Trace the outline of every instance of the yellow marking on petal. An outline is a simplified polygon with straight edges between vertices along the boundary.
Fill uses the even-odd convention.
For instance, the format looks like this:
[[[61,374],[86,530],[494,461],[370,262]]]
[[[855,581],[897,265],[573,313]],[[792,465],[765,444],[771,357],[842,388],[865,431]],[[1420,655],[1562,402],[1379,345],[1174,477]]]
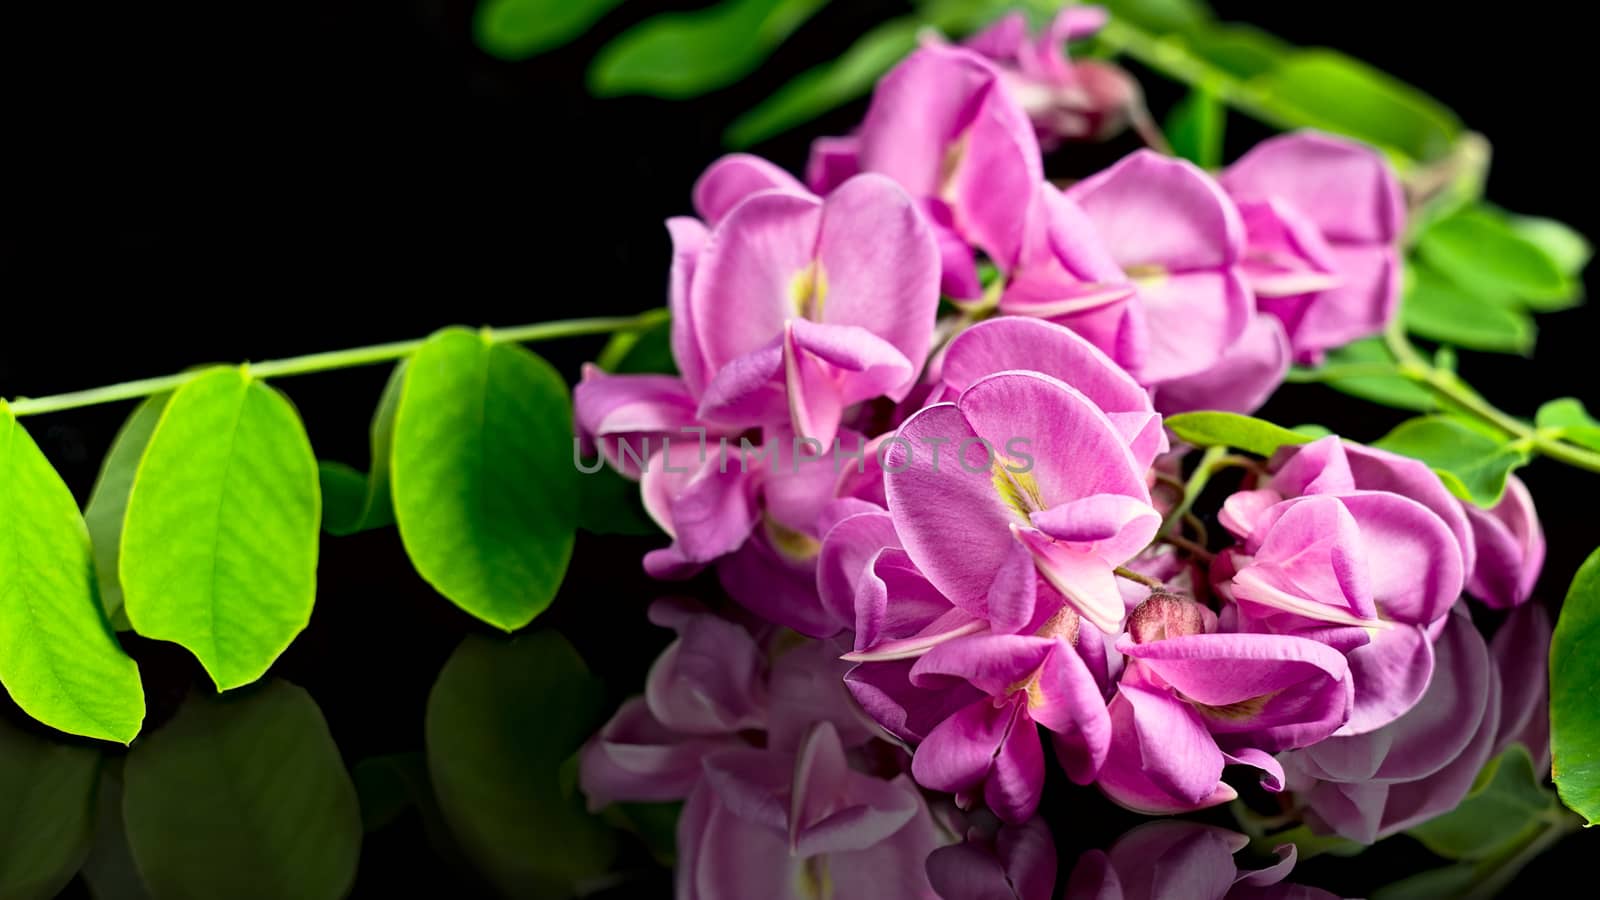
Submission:
[[[767,535],[774,548],[788,558],[795,561],[804,561],[814,559],[820,551],[821,543],[806,533],[787,527],[764,513],[763,524]]]
[[[1260,715],[1267,703],[1279,692],[1275,691],[1266,694],[1223,705],[1210,705],[1189,699],[1190,704],[1205,716],[1232,721],[1248,720]]]
[[[1030,523],[1029,514],[1045,508],[1037,481],[1030,471],[1019,472],[1013,470],[1018,467],[1013,460],[996,454],[992,467],[991,479],[995,489],[1003,502],[1019,516],[1024,523]]]
[[[1126,275],[1141,287],[1146,288],[1152,288],[1160,286],[1167,278],[1169,274],[1165,266],[1158,264],[1138,264],[1129,266],[1124,269]]]
[[[810,900],[830,900],[834,895],[834,887],[825,855],[818,855],[805,860],[798,869],[798,894]]]
[[[939,172],[937,196],[947,201],[953,200],[956,175],[967,153],[970,132],[962,134],[959,138],[948,145],[942,158]]]
[[[798,272],[791,281],[790,288],[791,299],[796,316],[820,323],[828,289],[826,274],[819,260],[815,260],[806,267]]]

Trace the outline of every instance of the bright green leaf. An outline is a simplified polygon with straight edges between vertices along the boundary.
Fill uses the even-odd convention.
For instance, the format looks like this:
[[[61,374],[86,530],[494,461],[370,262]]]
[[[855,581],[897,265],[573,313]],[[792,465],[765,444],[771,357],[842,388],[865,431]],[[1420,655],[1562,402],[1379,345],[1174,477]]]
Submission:
[[[1552,769],[1561,800],[1592,824],[1600,821],[1600,694],[1600,582],[1600,550],[1594,551],[1582,565],[1572,581],[1553,636],[1550,655],[1550,709],[1552,736]]]
[[[1207,27],[1189,30],[1184,36],[1185,43],[1194,54],[1235,78],[1246,79],[1260,75],[1277,67],[1289,56],[1298,51],[1295,47],[1270,34],[1248,25],[1236,24],[1218,24]]]
[[[618,332],[612,336],[596,359],[596,364],[605,371],[616,374],[678,374],[671,346],[671,321],[665,320],[644,331],[631,330]]]
[[[643,21],[602,48],[590,68],[588,79],[592,92],[602,96],[643,94],[673,99],[690,98],[731,84],[753,71],[782,42],[825,4],[826,0],[725,0],[713,6],[698,10],[662,13]]]
[[[222,691],[258,680],[309,622],[315,595],[321,498],[317,462],[296,411],[284,396],[237,368],[217,368],[189,382],[174,393],[148,445],[131,491],[123,534],[120,569],[129,620],[140,635],[174,642],[193,652]]]
[[[1575,398],[1561,398],[1544,403],[1536,413],[1535,424],[1540,430],[1553,432],[1553,436],[1592,450],[1600,451],[1600,422],[1589,415],[1582,402]]]
[[[130,847],[151,894],[157,898],[228,898],[232,900],[336,900],[346,895],[353,884],[361,847],[362,825],[356,792],[320,710],[304,689],[275,680],[255,690],[219,697],[190,696],[174,719],[143,741],[127,759],[124,771],[124,816]]]
[[[1562,309],[1577,300],[1577,287],[1550,256],[1536,244],[1520,236],[1505,220],[1480,206],[1463,210],[1432,225],[1421,235],[1418,250],[1422,258],[1460,287],[1489,298],[1510,297],[1540,311]]]
[[[1553,219],[1529,216],[1513,215],[1507,217],[1506,222],[1517,236],[1540,249],[1547,257],[1553,261],[1561,272],[1569,277],[1578,275],[1588,263],[1592,255],[1592,247],[1587,239],[1569,226]]]
[[[484,874],[510,896],[559,896],[577,879],[605,871],[613,851],[611,831],[585,812],[582,798],[562,785],[561,769],[603,719],[603,689],[573,648],[557,633],[544,631],[502,640],[470,635],[448,660],[429,697],[425,726],[429,773],[440,807],[462,849]]]
[[[1498,503],[1504,491],[1507,475],[1530,460],[1529,452],[1518,444],[1504,442],[1458,419],[1443,415],[1434,415],[1412,419],[1402,423],[1373,446],[1425,461],[1438,473],[1448,488],[1460,498],[1488,509]]]
[[[1222,103],[1211,93],[1197,86],[1170,113],[1165,124],[1165,132],[1174,153],[1204,168],[1217,168],[1221,163],[1226,112]]]
[[[391,479],[395,511],[401,538],[419,573],[442,594],[469,613],[508,632],[524,626],[548,606],[562,582],[574,542],[577,484],[572,455],[572,421],[565,380],[544,360],[517,345],[491,344],[479,334],[457,328],[440,331],[427,341],[410,363],[396,418]]]
[[[75,874],[89,850],[94,830],[95,796],[101,757],[94,749],[51,741],[16,729],[0,718],[0,896],[10,900],[48,900],[57,896]]]
[[[324,498],[323,526],[331,535],[344,536],[393,524],[394,516],[390,493],[390,468],[394,421],[407,364],[403,360],[393,370],[382,393],[369,429],[370,473],[364,477],[350,466],[325,462],[320,466]]]
[[[1169,430],[1182,441],[1201,447],[1228,446],[1265,457],[1270,456],[1281,446],[1303,444],[1314,439],[1309,435],[1290,430],[1263,420],[1228,412],[1203,411],[1184,413],[1166,417],[1164,421]]]
[[[1213,17],[1209,8],[1202,0],[1105,0],[1101,4],[1116,17],[1154,33],[1187,32],[1205,25]]]
[[[137,666],[122,650],[108,624],[96,592],[94,565],[88,532],[72,494],[5,403],[0,400],[0,682],[23,712],[52,727],[68,733],[127,743],[138,734],[146,710]]]
[[[1327,378],[1322,382],[1336,390],[1385,406],[1421,412],[1432,411],[1437,405],[1433,396],[1426,388],[1398,375],[1363,375],[1352,377]],[[1327,353],[1324,365],[1331,370],[1343,366],[1394,365],[1394,360],[1381,338],[1368,338],[1336,349]]]
[[[1413,265],[1408,268],[1408,282],[1403,300],[1402,313],[1407,331],[1418,336],[1476,350],[1530,354],[1537,332],[1532,318],[1522,311],[1499,304],[1461,288],[1426,265]]]
[[[487,53],[506,60],[522,60],[563,45],[577,38],[608,12],[620,4],[623,0],[482,0],[474,13],[473,30],[478,45]]]
[[[1462,128],[1453,114],[1430,97],[1368,65],[1332,50],[1312,49],[1293,54],[1280,65],[1248,81],[1249,87],[1261,94],[1265,112],[1285,127],[1311,127],[1339,133],[1398,151],[1414,159],[1427,160],[1445,155]]]
[[[123,596],[118,565],[123,524],[128,500],[139,463],[170,396],[162,393],[142,401],[120,428],[104,461],[84,512],[84,518],[91,538],[101,603],[117,630],[130,630],[123,607]]]
[[[726,143],[734,147],[747,147],[787,131],[871,91],[877,80],[916,47],[920,25],[916,19],[904,18],[887,22],[866,33],[840,56],[800,74],[734,121],[726,133]]]
[[[1512,843],[1525,841],[1530,833],[1544,828],[1544,818],[1555,802],[1555,796],[1542,785],[1542,773],[1535,773],[1529,752],[1521,744],[1514,744],[1484,768],[1489,780],[1451,811],[1412,828],[1407,832],[1435,853],[1449,859],[1482,860]]]

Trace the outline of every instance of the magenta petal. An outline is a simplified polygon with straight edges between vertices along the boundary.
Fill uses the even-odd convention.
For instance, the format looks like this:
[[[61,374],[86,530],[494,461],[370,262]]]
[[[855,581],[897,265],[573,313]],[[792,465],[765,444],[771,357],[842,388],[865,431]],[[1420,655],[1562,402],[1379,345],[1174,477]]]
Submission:
[[[1362,734],[1384,726],[1413,708],[1426,690],[1434,674],[1433,646],[1427,631],[1421,626],[1405,625],[1373,633],[1369,643],[1351,650],[1348,657],[1354,688],[1354,703],[1348,723],[1338,732],[1342,735]]]
[[[783,322],[795,311],[796,280],[813,267],[824,202],[812,196],[777,192],[755,194],[734,208],[714,229],[695,269],[690,298],[693,323],[710,372],[717,370],[731,361],[766,346],[782,331]]]
[[[995,757],[993,769],[984,784],[984,802],[1003,821],[1018,825],[1034,815],[1041,799],[1045,778],[1045,765],[1042,746],[1037,728],[1027,713],[1025,703],[1015,703],[1011,724]]]
[[[835,384],[841,404],[846,405],[881,396],[900,400],[915,382],[916,366],[902,350],[878,334],[857,325],[826,323],[821,324],[794,318],[787,323],[797,349],[824,366],[823,372]],[[831,439],[822,442],[831,447]]]
[[[855,665],[845,676],[845,684],[851,694],[871,718],[897,739],[910,743],[920,742],[939,724],[966,706],[986,699],[984,695],[964,681],[955,681],[940,690],[927,690],[912,685],[908,676],[914,661],[908,659]]]
[[[1549,614],[1539,604],[1524,604],[1511,612],[1491,641],[1491,650],[1500,678],[1502,690],[1500,725],[1493,752],[1498,755],[1510,742],[1518,742],[1527,748],[1534,761],[1535,771],[1548,769],[1550,753],[1547,662],[1552,630]]]
[[[986,634],[965,637],[935,647],[917,661],[910,673],[912,684],[923,687],[938,687],[944,682],[932,676],[950,676],[962,678],[993,697],[1007,697],[1015,688],[1043,665],[1046,658],[1055,648],[1055,642],[1048,638],[1015,635]]]
[[[1138,763],[1149,780],[1186,804],[1202,804],[1214,794],[1218,786],[1224,762],[1222,755],[1200,718],[1189,705],[1168,695],[1133,685],[1125,678],[1117,694],[1130,706],[1132,722],[1138,741]]]
[[[1065,543],[1054,541],[1038,530],[1013,525],[1012,529],[1018,540],[1028,550],[1041,577],[1067,600],[1074,610],[1102,632],[1113,634],[1120,631],[1126,611],[1112,565],[1099,555],[1075,549]]]
[[[1221,362],[1224,354],[1243,337],[1255,311],[1252,296],[1241,274],[1232,267],[1209,270],[1177,271],[1139,283],[1138,295],[1147,323],[1149,342],[1143,363],[1136,373],[1143,383],[1154,384],[1202,373]]]
[[[693,738],[668,729],[654,718],[642,698],[634,698],[625,702],[600,731],[584,745],[579,757],[579,785],[592,811],[616,802],[660,802],[683,799],[701,779],[701,760],[709,753],[733,745],[733,736]]]
[[[1331,239],[1339,242],[1388,243],[1397,239],[1403,230],[1404,199],[1399,183],[1381,155],[1369,147],[1344,139],[1307,130],[1264,140],[1234,164],[1220,177],[1228,192],[1245,199],[1279,199],[1293,205]]]
[[[699,446],[693,442],[671,441],[667,448],[653,456],[642,479],[641,495],[646,509],[663,529],[674,538],[674,546],[685,560],[703,564],[735,550],[743,543],[755,521],[756,512],[750,494],[748,477],[733,465],[723,472],[716,454],[709,454],[701,461]]]
[[[860,172],[859,153],[859,139],[854,136],[822,137],[813,141],[805,172],[806,185],[816,194],[825,195],[851,177]]]
[[[1495,608],[1509,608],[1525,602],[1531,595],[1543,565],[1546,551],[1545,537],[1530,493],[1520,479],[1513,475],[1508,478],[1506,492],[1500,503],[1490,510],[1483,510],[1468,504],[1462,504],[1471,526],[1476,552],[1476,561],[1467,585],[1469,593]]]
[[[1361,535],[1362,550],[1373,598],[1386,617],[1397,622],[1422,625],[1432,623],[1448,611],[1460,595],[1463,584],[1461,548],[1446,523],[1420,503],[1409,498],[1382,491],[1359,491],[1341,495],[1340,499],[1355,519]]]
[[[772,661],[769,679],[769,709],[766,746],[770,749],[791,750],[800,746],[807,730],[818,723],[827,722],[836,730],[839,740],[847,750],[859,747],[880,734],[875,724],[851,698],[843,679],[852,666],[838,657],[844,638],[808,641],[782,652]]]
[[[1279,611],[1317,623],[1380,627],[1360,552],[1364,549],[1358,527],[1351,512],[1336,497],[1308,496],[1278,504],[1267,515],[1278,514],[1266,529],[1253,563],[1242,567],[1232,578],[1232,591],[1238,600],[1272,611]]]
[[[673,249],[669,280],[670,340],[674,359],[692,395],[698,396],[710,376],[693,325],[690,297],[694,273],[700,256],[709,237],[709,230],[699,220],[687,217],[673,217],[666,221]]]
[[[593,365],[585,365],[582,379],[573,391],[575,425],[586,446],[597,445],[612,466],[629,477],[640,478],[644,462],[669,439],[684,441],[695,440],[695,433],[682,431],[685,427],[702,425],[695,416],[695,403],[685,382],[679,378],[662,375],[609,375]]]
[[[1475,558],[1470,526],[1458,500],[1447,490],[1428,466],[1420,461],[1362,445],[1340,445],[1356,488],[1371,491],[1387,491],[1405,496],[1424,505],[1443,520],[1458,540],[1463,556],[1462,572],[1472,572]]]
[[[801,183],[787,172],[770,162],[749,154],[735,153],[723,156],[711,164],[696,182],[693,191],[695,209],[709,226],[715,227],[733,208],[753,194],[769,190],[787,191],[803,195],[810,194]]]
[[[1244,226],[1235,206],[1217,182],[1193,164],[1145,149],[1132,153],[1108,169],[1074,185],[1066,193],[1088,213],[1122,268],[1157,265],[1171,272],[1214,270],[1234,265],[1238,261],[1244,242]]]
[[[1172,820],[1146,823],[1128,832],[1117,840],[1109,852],[1111,864],[1120,876],[1124,898],[1223,898],[1238,874],[1233,855],[1247,839],[1224,829],[1192,822]]]
[[[679,637],[667,647],[652,665],[646,681],[646,698],[652,715],[666,727],[684,734],[726,735],[745,729],[765,727],[767,702],[763,655],[748,631],[734,623],[706,612],[684,617],[675,627]]]
[[[1047,900],[1054,890],[1057,872],[1057,851],[1048,827],[1041,818],[1036,817],[1019,826],[1001,826],[995,836],[992,847],[975,840],[943,847],[928,856],[926,866],[929,881],[940,900]]]
[[[857,602],[864,602],[877,611],[888,605],[887,587],[872,568],[885,548],[899,548],[892,520],[887,512],[868,512],[841,519],[825,535],[817,561],[818,591],[823,607],[839,622],[853,625],[857,620]]]
[[[1259,408],[1283,381],[1291,362],[1291,347],[1282,326],[1277,319],[1269,315],[1259,314],[1252,317],[1243,334],[1222,355],[1217,363],[1201,372],[1178,379],[1163,381],[1156,391],[1155,403],[1163,415],[1200,410],[1220,410],[1249,414]]]
[[[1084,660],[1069,644],[1060,641],[1047,658],[1038,678],[1037,687],[1029,693],[1030,716],[1038,723],[1061,737],[1056,740],[1057,753],[1069,777],[1078,784],[1090,784],[1105,762],[1110,749],[1111,723],[1108,710],[1097,683]]]
[[[802,857],[870,848],[894,835],[922,809],[917,794],[902,783],[887,781],[853,772],[849,767],[837,735],[830,723],[822,722],[812,728],[800,746],[795,763],[789,820],[789,840],[792,854]]]
[[[716,568],[719,583],[739,604],[767,621],[793,629],[808,637],[825,638],[838,634],[847,624],[836,621],[821,605],[816,594],[816,577],[813,560],[798,559],[779,549],[771,536],[770,523],[763,523],[738,550],[719,559]]]
[[[912,773],[917,782],[925,787],[950,793],[966,793],[978,789],[989,775],[1012,724],[1021,707],[1015,701],[998,705],[986,697],[965,707],[938,724],[920,743],[913,758]]]
[[[1099,493],[1068,501],[1030,514],[1031,524],[1049,537],[1108,560],[1128,560],[1151,542],[1160,526],[1160,517],[1147,501],[1123,494]]]
[[[1116,803],[1134,811],[1154,815],[1192,811],[1230,801],[1238,795],[1220,780],[1224,761],[1214,742],[1194,718],[1181,702],[1126,685],[1109,705],[1113,734],[1110,751],[1095,783]],[[1136,690],[1144,706],[1169,706],[1167,710],[1156,709],[1156,721],[1142,727],[1135,724],[1135,709],[1129,695]],[[1200,799],[1180,794],[1168,786],[1159,786],[1153,777],[1156,765],[1166,769],[1160,780],[1166,785],[1178,782],[1197,785],[1209,778],[1209,784],[1198,787]],[[1161,719],[1177,717],[1167,735],[1159,734]],[[1177,780],[1170,776],[1173,771],[1181,773],[1186,765],[1190,771]],[[1156,742],[1156,747],[1146,748],[1146,742]]]

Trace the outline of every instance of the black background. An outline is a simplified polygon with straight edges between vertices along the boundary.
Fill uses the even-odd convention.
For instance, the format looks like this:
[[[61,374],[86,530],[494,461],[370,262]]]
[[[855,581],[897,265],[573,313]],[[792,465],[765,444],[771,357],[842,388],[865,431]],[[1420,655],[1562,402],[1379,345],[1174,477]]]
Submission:
[[[662,4],[630,1],[573,44],[527,63],[503,63],[477,52],[470,39],[471,0],[287,0],[274,4],[59,5],[42,21],[19,3],[0,12],[4,108],[0,113],[0,396],[37,396],[178,370],[202,362],[257,360],[424,335],[443,324],[498,325],[641,310],[663,303],[669,245],[661,219],[687,212],[691,181],[718,154],[725,125],[800,70],[838,53],[870,25],[906,10],[903,2],[837,1],[806,25],[754,75],[717,94],[690,102],[589,98],[582,73],[598,47]],[[1510,210],[1551,216],[1600,236],[1586,128],[1593,34],[1558,6],[1531,5],[1487,16],[1460,4],[1215,2],[1221,18],[1252,22],[1295,43],[1340,48],[1432,93],[1495,144],[1488,196]],[[392,530],[324,543],[316,618],[274,671],[310,689],[348,760],[421,748],[421,709],[440,664],[472,623],[413,575]],[[618,698],[638,689],[648,662],[669,637],[642,620],[652,590],[637,561],[654,542],[582,539],[568,584],[545,621],[565,631]],[[1600,407],[1593,371],[1593,308],[1543,316],[1536,360],[1463,353],[1462,374],[1505,410],[1526,416],[1552,396],[1577,395]],[[388,371],[380,367],[282,380],[304,417],[319,456],[366,466],[366,424]],[[1543,460],[1525,471],[1552,545],[1541,594],[1551,602],[1600,536],[1590,513],[1600,479]],[[30,418],[28,428],[82,499],[129,403]],[[1317,421],[1358,440],[1376,438],[1405,416],[1309,386],[1285,388],[1263,414],[1290,422]],[[358,893],[371,896],[444,873],[412,822],[368,838]],[[153,727],[170,712],[198,671],[182,651],[131,639],[144,669]],[[1301,867],[1329,888],[1363,892],[1409,863],[1403,848],[1361,863],[1319,860]],[[757,150],[798,171],[811,136],[845,132],[865,108],[860,102]],[[571,377],[601,343],[590,338],[537,347]],[[1530,868],[1518,886],[1568,870],[1582,850],[1573,838]],[[1063,174],[1082,174],[1133,148],[1127,141],[1057,160]],[[1229,159],[1269,132],[1235,115],[1228,138]],[[1159,117],[1180,93],[1157,77],[1142,78]],[[1089,818],[1115,815],[1097,804]]]

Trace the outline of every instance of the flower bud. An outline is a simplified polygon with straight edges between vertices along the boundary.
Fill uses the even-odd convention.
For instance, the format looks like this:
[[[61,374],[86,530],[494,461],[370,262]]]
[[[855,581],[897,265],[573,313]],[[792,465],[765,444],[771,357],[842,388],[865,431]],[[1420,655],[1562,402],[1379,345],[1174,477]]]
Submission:
[[[1128,631],[1135,642],[1141,644],[1168,638],[1206,633],[1208,609],[1187,596],[1156,589],[1134,611],[1128,621]]]

